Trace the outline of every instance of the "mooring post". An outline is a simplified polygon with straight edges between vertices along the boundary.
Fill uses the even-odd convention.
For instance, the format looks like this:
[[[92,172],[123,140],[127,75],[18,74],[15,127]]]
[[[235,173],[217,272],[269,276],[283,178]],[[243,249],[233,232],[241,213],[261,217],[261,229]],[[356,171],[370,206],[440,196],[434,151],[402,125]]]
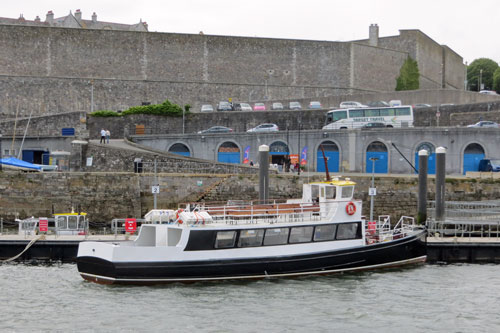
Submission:
[[[418,180],[418,203],[417,224],[425,224],[427,217],[427,185],[428,163],[428,150],[423,149],[418,152],[419,159]]]
[[[259,148],[259,199],[261,203],[265,203],[269,198],[269,146],[265,145],[261,145]]]
[[[436,150],[436,197],[435,202],[436,200],[435,219],[437,221],[444,221],[445,209],[444,205],[445,201],[445,174],[446,148],[442,147],[438,147]]]

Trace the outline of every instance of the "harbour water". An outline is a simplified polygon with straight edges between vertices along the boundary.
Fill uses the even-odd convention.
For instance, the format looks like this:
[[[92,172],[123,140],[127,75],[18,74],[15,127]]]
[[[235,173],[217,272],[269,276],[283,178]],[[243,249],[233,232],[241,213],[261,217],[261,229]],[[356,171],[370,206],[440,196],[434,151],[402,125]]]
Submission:
[[[499,332],[500,325],[500,265],[420,265],[412,268],[295,279],[278,279],[247,282],[231,282],[180,284],[157,286],[104,286],[82,281],[75,265],[32,266],[19,264],[0,264],[0,331],[150,332],[333,332]]]

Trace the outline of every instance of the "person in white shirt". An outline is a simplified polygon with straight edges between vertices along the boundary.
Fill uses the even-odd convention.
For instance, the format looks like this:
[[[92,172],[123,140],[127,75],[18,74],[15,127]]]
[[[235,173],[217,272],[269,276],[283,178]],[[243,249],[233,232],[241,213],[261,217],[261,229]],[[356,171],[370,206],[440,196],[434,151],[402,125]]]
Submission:
[[[102,129],[101,128],[100,135],[101,135],[100,144],[104,143],[105,145],[106,141],[106,130]]]
[[[110,136],[110,132],[111,131],[107,130],[105,132],[106,139],[106,143],[109,144]]]

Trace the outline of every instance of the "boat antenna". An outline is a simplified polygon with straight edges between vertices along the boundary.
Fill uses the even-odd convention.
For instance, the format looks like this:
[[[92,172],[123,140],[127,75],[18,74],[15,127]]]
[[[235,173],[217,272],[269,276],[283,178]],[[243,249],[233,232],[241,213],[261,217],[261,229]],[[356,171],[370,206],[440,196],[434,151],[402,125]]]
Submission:
[[[325,165],[326,179],[327,182],[331,181],[328,168],[327,161],[324,150],[323,145],[322,143],[320,146],[320,148],[322,152],[323,157]]]

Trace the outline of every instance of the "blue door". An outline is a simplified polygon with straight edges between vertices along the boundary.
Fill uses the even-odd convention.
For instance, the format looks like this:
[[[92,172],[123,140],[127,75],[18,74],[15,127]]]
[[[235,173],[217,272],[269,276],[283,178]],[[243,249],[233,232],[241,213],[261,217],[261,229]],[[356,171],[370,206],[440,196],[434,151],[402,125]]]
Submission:
[[[479,167],[479,162],[480,160],[485,158],[485,154],[483,153],[469,154],[471,153],[465,153],[464,155],[463,174],[464,174],[468,171],[478,171]]]
[[[428,157],[428,174],[435,174],[436,168],[436,157],[435,152]],[[418,171],[419,169],[419,163],[418,152],[416,152],[415,155],[415,167]]]
[[[373,162],[369,159],[373,157],[379,159],[375,161],[375,173],[387,173],[388,171],[388,152],[368,151],[366,153],[366,173],[372,173],[372,168]]]
[[[218,162],[229,163],[239,164],[240,162],[240,153],[238,152],[218,152]]]
[[[330,172],[339,172],[339,151],[325,151],[325,156],[327,160],[328,170]],[[317,155],[317,172],[325,172],[325,165],[322,152],[321,150],[318,150]]]
[[[23,150],[22,153],[22,160],[30,163],[34,163],[34,151],[30,150]]]

